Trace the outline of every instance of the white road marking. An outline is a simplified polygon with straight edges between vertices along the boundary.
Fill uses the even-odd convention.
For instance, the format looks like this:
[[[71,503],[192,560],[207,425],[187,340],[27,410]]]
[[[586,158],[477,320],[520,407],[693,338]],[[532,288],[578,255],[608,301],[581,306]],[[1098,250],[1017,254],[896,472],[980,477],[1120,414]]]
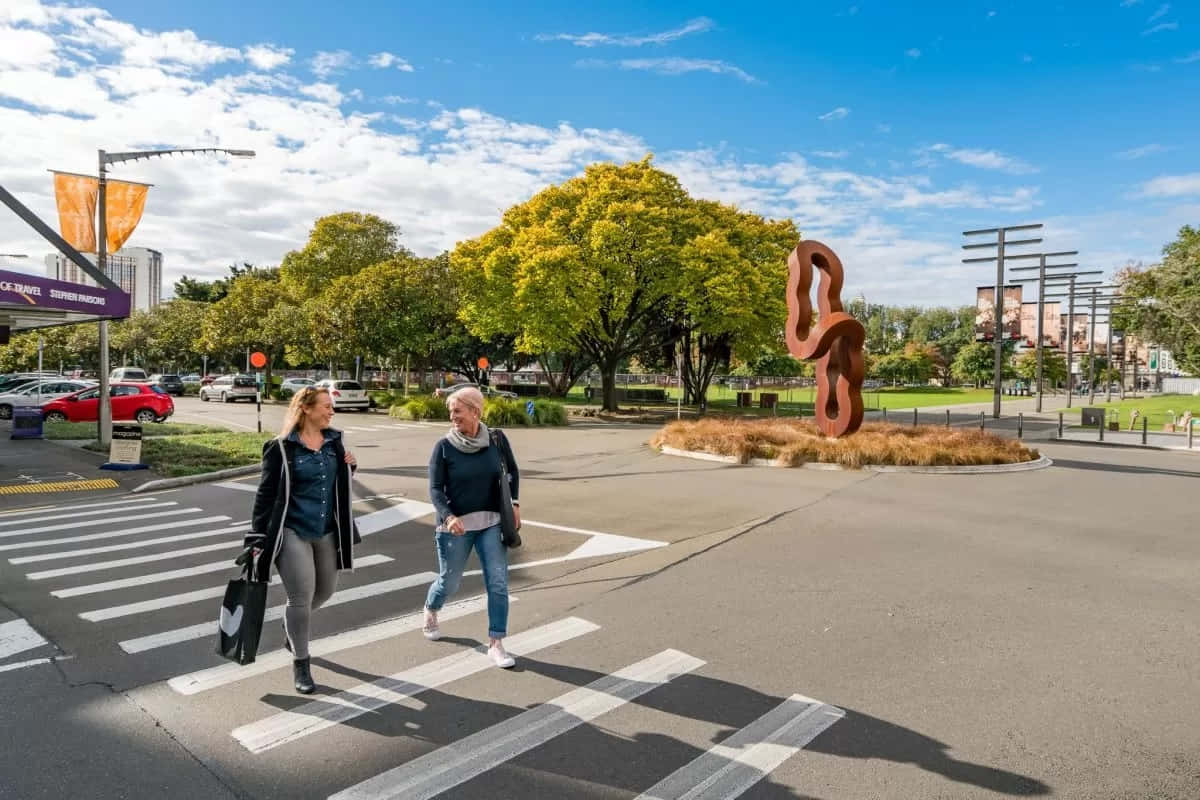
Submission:
[[[172,544],[182,541],[248,531],[250,527],[247,520],[229,527],[186,534],[182,534],[114,545],[109,545],[12,558],[8,559],[10,564],[22,564],[65,559],[146,547],[161,544]],[[228,521],[229,517],[215,517],[216,521]]]
[[[258,486],[257,484],[249,484],[232,481],[222,482],[213,484],[214,486],[222,488],[251,492],[257,492]]]
[[[406,800],[428,800],[606,713],[610,712],[679,676],[701,667],[705,662],[676,650],[668,650],[553,699],[546,703],[374,777],[331,796],[330,800],[365,800],[379,798],[402,798]]]
[[[424,572],[411,575],[339,590],[321,607],[324,608],[368,598],[432,582],[437,576],[431,572]],[[135,653],[192,640],[209,637],[214,632],[211,621],[120,642],[119,646],[128,653]],[[286,605],[280,605],[267,609],[263,622],[282,619]]]
[[[40,518],[17,520],[12,519],[19,516],[24,517],[62,510],[64,506],[45,506],[30,510],[31,509],[6,512],[0,512],[0,519],[6,520],[0,525],[8,525],[40,521]],[[115,506],[127,507],[133,504],[149,503],[160,498],[154,497],[143,497],[114,501],[66,506],[75,511],[82,509],[90,509]]]
[[[80,613],[81,618],[89,621],[96,622],[183,605],[202,600],[223,597],[227,587],[223,585],[117,606]],[[379,555],[370,555],[357,560],[354,568],[364,568],[392,561],[390,557]],[[276,586],[280,581],[278,575],[272,577],[271,584]]]
[[[0,660],[16,654],[48,643],[46,639],[34,630],[25,619],[18,619],[0,624]]]
[[[346,722],[389,705],[493,667],[484,647],[454,653],[454,654],[338,693],[235,729],[231,735],[252,753],[259,753]],[[571,617],[505,638],[506,649],[513,655],[526,655],[597,630],[601,627],[583,619]]]
[[[769,712],[733,734],[688,764],[682,767],[639,796],[636,800],[733,800],[805,747],[822,732],[845,716],[842,710],[796,693]]]
[[[106,519],[93,520],[78,522],[61,523],[53,525],[9,531],[0,532],[0,538],[4,538],[69,529],[99,526],[144,519],[178,516],[184,514],[199,512],[203,513],[203,509],[196,507],[184,509],[178,509],[170,511],[160,511],[153,513],[128,515]],[[151,508],[163,505],[177,505],[173,502],[144,506],[136,510]]]
[[[251,677],[289,666],[292,660],[291,653],[281,649],[269,653],[259,654],[256,661],[247,665],[228,663],[172,678],[168,682],[172,689],[183,695],[192,695]],[[419,629],[423,623],[423,613],[419,612],[311,641],[309,646],[310,656],[321,656],[386,639]],[[459,603],[445,605],[439,615],[439,621],[456,618],[486,609],[486,594]],[[517,600],[516,596],[510,596],[510,602]]]
[[[61,661],[69,660],[74,657],[66,654],[58,656],[34,659],[10,664],[0,665],[0,673],[17,670],[18,669]]]
[[[229,557],[219,561],[190,567],[143,575],[52,591],[51,595],[62,599],[168,581],[216,572],[237,569]],[[374,556],[389,561],[393,560],[386,556]],[[369,556],[361,560],[365,562]]]
[[[212,544],[119,559],[89,563],[25,574],[29,580],[38,580],[117,568],[161,560],[172,559],[195,554],[211,552],[241,547],[240,541],[226,541]]]
[[[126,529],[95,534],[44,540],[37,540],[12,544],[0,545],[0,551],[4,551],[36,547],[40,547],[122,537],[140,533],[227,521],[229,518],[225,516],[209,516],[185,520],[175,521],[165,524],[155,524]]]

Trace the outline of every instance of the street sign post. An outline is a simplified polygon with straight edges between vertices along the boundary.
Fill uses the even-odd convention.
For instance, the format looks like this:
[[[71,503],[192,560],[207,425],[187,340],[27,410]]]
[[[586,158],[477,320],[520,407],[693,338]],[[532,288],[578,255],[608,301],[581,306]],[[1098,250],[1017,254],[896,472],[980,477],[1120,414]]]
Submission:
[[[262,368],[266,365],[267,361],[265,354],[260,351],[256,351],[250,357],[250,362],[257,372],[257,378],[256,382],[257,386],[256,396],[257,418],[257,432],[262,433],[261,408],[261,400],[263,389],[262,372]]]
[[[525,405],[526,414],[528,415],[531,420],[535,417],[535,406],[533,400],[528,400]]]

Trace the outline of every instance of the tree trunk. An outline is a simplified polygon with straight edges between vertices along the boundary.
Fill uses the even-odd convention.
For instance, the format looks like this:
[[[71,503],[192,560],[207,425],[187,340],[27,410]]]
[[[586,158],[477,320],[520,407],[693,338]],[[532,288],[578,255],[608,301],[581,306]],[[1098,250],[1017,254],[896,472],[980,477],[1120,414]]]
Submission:
[[[602,392],[602,410],[614,412],[619,411],[615,394],[616,384],[615,377],[617,366],[616,361],[602,365],[601,370]]]

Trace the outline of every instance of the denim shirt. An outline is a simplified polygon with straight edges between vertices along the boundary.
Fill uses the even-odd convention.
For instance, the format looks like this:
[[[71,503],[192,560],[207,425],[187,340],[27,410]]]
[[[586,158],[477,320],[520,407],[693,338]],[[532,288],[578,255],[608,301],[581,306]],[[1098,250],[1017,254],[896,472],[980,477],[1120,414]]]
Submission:
[[[335,484],[337,473],[336,457],[333,442],[340,434],[336,431],[328,429],[323,431],[324,441],[319,451],[311,450],[301,442],[298,432],[294,430],[287,439],[299,444],[293,464],[292,489],[285,526],[292,529],[299,538],[307,540],[321,539],[332,525],[335,497]]]

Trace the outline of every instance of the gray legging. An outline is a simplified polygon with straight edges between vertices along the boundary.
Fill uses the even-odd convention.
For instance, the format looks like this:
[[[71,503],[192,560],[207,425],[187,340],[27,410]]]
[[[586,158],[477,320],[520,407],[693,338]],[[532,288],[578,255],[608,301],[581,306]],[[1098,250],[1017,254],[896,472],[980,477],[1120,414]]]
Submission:
[[[305,540],[296,535],[292,529],[284,527],[283,542],[276,565],[288,598],[285,614],[285,634],[289,639],[295,660],[309,658],[309,628],[311,611],[325,603],[335,590],[337,579],[336,546],[332,532],[317,540]]]

